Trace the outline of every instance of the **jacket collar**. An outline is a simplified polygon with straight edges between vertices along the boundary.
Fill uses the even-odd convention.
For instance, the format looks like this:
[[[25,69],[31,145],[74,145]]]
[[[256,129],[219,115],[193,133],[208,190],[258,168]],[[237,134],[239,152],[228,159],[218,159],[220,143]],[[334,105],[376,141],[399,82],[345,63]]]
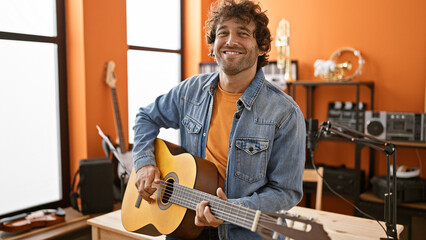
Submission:
[[[265,79],[262,69],[259,69],[252,81],[239,100],[240,100],[249,111],[252,107],[264,83],[264,79]],[[209,78],[203,88],[204,91],[208,87],[209,95],[214,96],[216,90],[218,85],[219,79],[219,72],[213,72],[209,77]]]

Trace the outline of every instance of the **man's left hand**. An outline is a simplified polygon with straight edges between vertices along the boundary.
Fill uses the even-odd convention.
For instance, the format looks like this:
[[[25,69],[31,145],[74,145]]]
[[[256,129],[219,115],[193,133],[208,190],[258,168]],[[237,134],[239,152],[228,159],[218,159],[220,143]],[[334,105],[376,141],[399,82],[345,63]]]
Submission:
[[[224,222],[224,221],[217,218],[211,213],[210,208],[207,201],[203,201],[199,203],[198,203],[196,207],[196,211],[195,224],[197,226],[208,226],[217,228],[218,226]],[[222,199],[227,200],[227,198],[225,194],[222,189],[223,188],[218,188],[216,193],[218,197]]]

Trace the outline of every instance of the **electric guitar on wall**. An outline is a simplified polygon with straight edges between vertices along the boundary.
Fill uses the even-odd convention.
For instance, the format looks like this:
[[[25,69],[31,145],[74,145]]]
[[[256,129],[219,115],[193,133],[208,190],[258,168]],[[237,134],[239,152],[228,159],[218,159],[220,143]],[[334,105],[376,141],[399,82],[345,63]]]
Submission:
[[[195,226],[194,222],[196,205],[200,202],[205,200],[209,202],[210,209],[217,218],[257,233],[265,239],[276,239],[279,234],[298,240],[326,240],[330,239],[321,224],[310,219],[285,213],[277,213],[267,214],[221,199],[214,195],[218,186],[219,176],[214,164],[206,160],[193,156],[180,147],[156,138],[155,145],[155,157],[163,179],[161,183],[157,185],[157,191],[153,195],[156,201],[150,204],[141,198],[135,185],[136,172],[132,170],[122,204],[122,224],[126,230],[154,236],[165,234],[170,234],[176,237],[191,239],[197,237],[204,228]],[[306,231],[282,225],[284,220],[301,223],[306,227]]]

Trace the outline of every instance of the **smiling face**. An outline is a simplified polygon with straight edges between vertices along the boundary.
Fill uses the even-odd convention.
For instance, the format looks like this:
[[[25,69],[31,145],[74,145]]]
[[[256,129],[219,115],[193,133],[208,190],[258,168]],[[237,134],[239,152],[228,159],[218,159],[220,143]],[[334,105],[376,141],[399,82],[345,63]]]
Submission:
[[[213,48],[216,61],[224,73],[231,76],[246,71],[256,71],[258,57],[260,53],[255,37],[254,38],[255,25],[252,20],[248,25],[234,18],[223,21],[218,25],[216,31],[216,37]]]

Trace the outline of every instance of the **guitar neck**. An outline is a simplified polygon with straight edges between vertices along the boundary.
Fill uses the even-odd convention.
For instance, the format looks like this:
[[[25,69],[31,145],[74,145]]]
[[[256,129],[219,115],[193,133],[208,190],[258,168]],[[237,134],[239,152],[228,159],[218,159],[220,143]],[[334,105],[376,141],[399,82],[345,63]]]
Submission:
[[[169,201],[173,203],[192,210],[196,211],[196,205],[202,201],[208,201],[211,212],[219,219],[250,230],[254,229],[255,230],[257,222],[261,213],[258,211],[239,205],[233,203],[219,198],[219,197],[208,194],[198,190],[194,189],[175,183],[174,182],[172,192]]]
[[[115,87],[111,87],[112,97],[113,98],[114,112],[116,124],[116,127],[119,139],[119,147],[122,153],[127,152],[125,145],[124,135],[123,133],[121,119],[119,111],[117,96]]]
[[[208,201],[211,212],[217,218],[230,223],[260,234],[264,239],[276,239],[279,233],[293,239],[316,240],[330,240],[327,233],[323,229],[322,225],[317,223],[311,219],[306,218],[302,218],[299,216],[293,216],[286,213],[265,214],[258,210],[254,210],[219,198],[210,194],[175,183],[172,185],[168,183],[165,188],[164,193],[170,202],[175,204],[195,211],[197,204],[203,201]],[[309,224],[311,229],[298,230],[281,224],[285,219],[302,223],[306,228]]]

